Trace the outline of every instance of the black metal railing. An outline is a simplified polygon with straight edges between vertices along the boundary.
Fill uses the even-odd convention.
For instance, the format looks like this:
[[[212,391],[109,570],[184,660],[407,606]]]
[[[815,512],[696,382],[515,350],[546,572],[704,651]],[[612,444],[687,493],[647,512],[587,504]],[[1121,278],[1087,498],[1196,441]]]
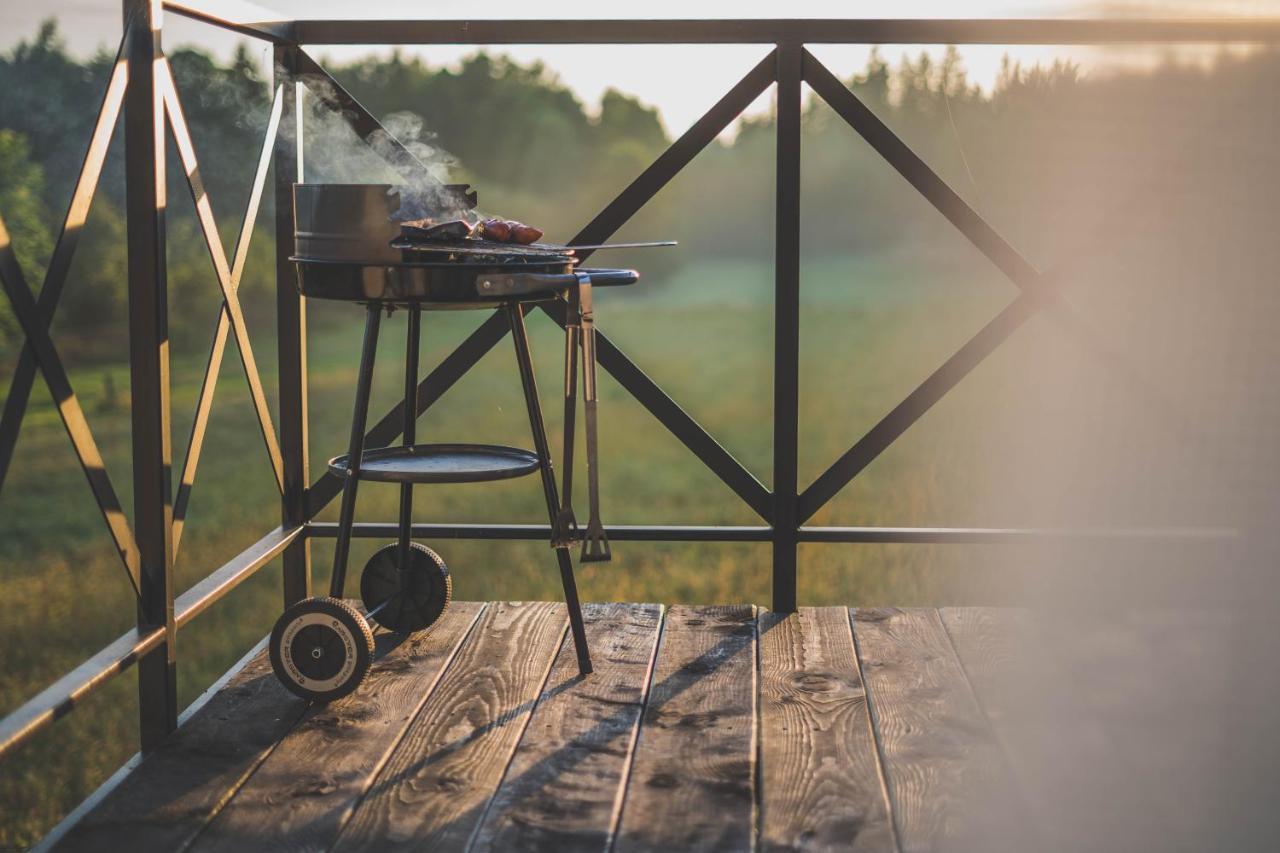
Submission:
[[[274,44],[277,73],[272,108],[235,252],[228,259],[210,209],[178,91],[160,43],[162,11],[149,0],[124,0],[125,33],[39,297],[27,283],[0,218],[0,279],[26,339],[0,420],[0,486],[4,480],[37,371],[44,377],[138,600],[137,626],[0,721],[0,756],[75,707],[82,698],[131,665],[139,664],[141,748],[149,751],[177,727],[176,632],[275,557],[283,555],[283,595],[286,606],[310,593],[309,539],[335,536],[335,525],[313,521],[340,491],[340,481],[329,472],[311,482],[308,461],[305,304],[294,286],[292,184],[303,177],[298,106],[302,86],[340,110],[363,139],[377,134],[397,151],[396,167],[416,171],[418,162],[306,52],[305,44],[763,43],[774,49],[576,235],[572,244],[603,242],[618,230],[772,84],[777,90],[773,489],[767,488],[605,335],[598,333],[599,364],[760,517],[759,526],[613,526],[608,535],[617,540],[771,542],[773,609],[790,612],[796,605],[798,542],[1002,543],[1062,535],[1062,531],[987,528],[813,527],[805,523],[1017,329],[1040,310],[1070,311],[1056,295],[1055,276],[1035,269],[804,47],[808,43],[997,44],[1066,44],[1130,42],[1280,42],[1280,22],[1011,20],[347,21],[231,22],[173,1],[163,9]],[[798,478],[800,299],[800,135],[802,82],[820,97],[1021,290],[1013,301],[804,489]],[[49,330],[118,118],[125,121],[134,519],[130,527]],[[281,524],[191,588],[177,595],[173,572],[225,349],[233,335],[281,502]],[[165,128],[173,135],[223,299],[178,484],[173,485],[168,367],[164,204]],[[268,172],[275,176],[279,422],[271,419],[237,293]],[[420,383],[415,401],[420,416],[510,331],[507,316],[495,311]],[[548,526],[497,524],[413,525],[414,533],[435,538],[549,539]],[[403,401],[368,430],[371,447],[393,443],[403,426]],[[392,523],[356,524],[357,536],[392,536]],[[563,325],[562,304],[537,306]]]

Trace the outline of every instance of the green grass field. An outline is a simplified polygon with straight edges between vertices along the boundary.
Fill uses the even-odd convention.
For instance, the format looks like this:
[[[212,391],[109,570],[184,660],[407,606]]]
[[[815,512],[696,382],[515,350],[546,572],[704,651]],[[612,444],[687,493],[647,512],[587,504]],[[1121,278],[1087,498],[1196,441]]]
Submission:
[[[828,258],[804,264],[801,482],[807,484],[1006,302],[1013,290],[986,268],[952,260]],[[12,471],[0,497],[0,585],[6,614],[0,625],[6,664],[0,687],[0,712],[8,712],[128,628],[135,617],[131,592],[44,388],[37,384]],[[626,292],[602,293],[597,302],[601,328],[767,485],[771,468],[772,269],[767,263],[690,264]],[[1014,524],[1035,519],[989,516],[991,503],[975,499],[987,447],[982,411],[1005,386],[1017,357],[997,355],[824,509],[813,523],[861,525]],[[136,682],[130,671],[0,765],[0,848],[30,844],[136,751]],[[279,506],[234,350],[229,347],[177,564],[178,590],[185,589],[276,525]],[[605,523],[752,524],[760,520],[606,375],[602,380],[602,489]],[[800,549],[801,603],[914,604],[992,601],[1010,595],[1011,580],[985,567],[982,547],[812,545]],[[583,567],[579,581],[585,601],[769,602],[769,548],[763,545],[617,543],[614,562]],[[278,568],[269,565],[179,635],[180,703],[185,706],[269,630],[280,605]],[[528,446],[528,431],[510,344],[504,341],[420,421],[419,441],[488,441]],[[312,478],[345,443],[359,343],[360,312],[351,306],[312,303],[309,351]],[[435,544],[452,568],[457,599],[559,599],[558,575],[545,544],[448,542]],[[491,484],[424,488],[417,492],[416,519],[437,522],[537,522],[546,520],[536,479]],[[127,364],[73,366],[72,376],[125,506],[130,507]],[[173,342],[174,467],[181,462],[208,341]],[[559,387],[563,339],[550,321],[536,312],[529,321],[554,448],[560,441]],[[477,312],[447,312],[426,317],[423,364],[427,370],[484,318]],[[393,404],[401,384],[403,318],[386,321],[373,409],[377,415]],[[398,490],[374,484],[362,487],[359,518],[394,519]],[[275,368],[271,318],[250,320],[263,377],[272,394]],[[332,547],[321,541],[313,546],[316,586],[326,583]],[[353,574],[380,542],[362,541],[353,549]]]

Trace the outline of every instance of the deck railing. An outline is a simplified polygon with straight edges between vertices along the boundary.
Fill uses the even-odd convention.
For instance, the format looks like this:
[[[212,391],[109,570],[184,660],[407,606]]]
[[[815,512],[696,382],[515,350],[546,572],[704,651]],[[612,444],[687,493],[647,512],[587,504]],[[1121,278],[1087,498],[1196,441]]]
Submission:
[[[773,49],[570,241],[581,244],[604,241],[617,231],[771,85],[776,87],[776,183],[773,489],[767,488],[603,333],[597,334],[600,365],[761,518],[757,526],[612,526],[608,536],[618,540],[771,542],[773,610],[788,612],[797,607],[797,543],[1000,543],[1063,535],[1062,531],[981,528],[813,527],[807,521],[1027,320],[1041,310],[1070,311],[1056,296],[1054,275],[1041,273],[979,215],[811,53],[805,44],[1092,44],[1126,42],[1280,42],[1280,22],[1123,20],[315,21],[233,23],[175,1],[124,0],[124,34],[58,240],[38,297],[28,284],[0,218],[0,277],[25,338],[0,421],[0,486],[5,478],[37,371],[47,384],[138,600],[136,626],[0,721],[0,756],[77,706],[81,699],[133,664],[138,664],[142,751],[150,751],[178,726],[175,633],[278,555],[283,557],[283,600],[287,606],[311,593],[309,539],[336,535],[334,525],[313,521],[341,490],[339,480],[329,472],[312,482],[308,466],[305,305],[294,285],[292,184],[302,178],[300,101],[304,90],[338,108],[362,138],[378,135],[396,151],[395,163],[412,180],[421,164],[309,55],[305,46],[325,44],[661,44],[762,43]],[[801,489],[797,469],[798,447],[801,87],[804,82],[1018,287],[1019,295],[812,482]],[[129,525],[49,329],[120,114],[125,124],[134,521]],[[200,176],[198,159],[160,39],[166,10],[274,44],[276,73],[272,108],[235,252],[227,258]],[[234,336],[281,502],[281,524],[185,592],[176,593],[173,571],[228,336]],[[165,267],[165,128],[172,132],[223,298],[185,458],[173,489]],[[274,166],[279,423],[271,418],[237,292],[270,168]],[[415,409],[422,414],[510,331],[505,315],[495,311],[420,383]],[[415,534],[434,538],[549,539],[547,525],[414,525]],[[403,401],[368,430],[369,446],[390,444],[401,430]],[[392,537],[393,524],[357,524],[358,536]],[[542,310],[563,325],[563,305],[552,303],[524,310]]]

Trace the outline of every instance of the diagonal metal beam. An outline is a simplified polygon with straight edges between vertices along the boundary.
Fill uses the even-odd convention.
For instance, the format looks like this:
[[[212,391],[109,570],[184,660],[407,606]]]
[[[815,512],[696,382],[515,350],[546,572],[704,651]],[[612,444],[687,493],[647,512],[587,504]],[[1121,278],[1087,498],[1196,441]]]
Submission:
[[[172,540],[175,560],[177,555],[214,397],[231,324],[230,312],[225,299],[221,305],[202,383],[178,487],[175,496]],[[230,288],[238,292],[271,161],[282,113],[283,87],[277,86],[251,191],[242,220],[230,272]]]
[[[104,95],[70,202],[37,299],[37,310],[43,328],[49,328],[64,287],[73,256],[96,190],[120,112],[128,82],[128,63],[123,57],[127,44],[129,30],[127,29]],[[32,347],[28,342],[21,350],[0,419],[0,488],[5,481],[38,368]]]
[[[1041,305],[1052,305],[1056,315],[1078,334],[1083,332],[1079,319],[1049,279],[1061,278],[1062,269],[1047,277],[1037,270],[821,63],[806,51],[803,55],[803,76],[807,83],[896,170],[1018,287],[1023,293],[884,418],[805,490],[800,499],[800,524],[811,517],[951,389],[956,383],[1019,327]]]
[[[768,520],[770,496],[766,488],[604,335],[597,328],[597,344],[600,363],[611,375],[761,517]],[[505,337],[510,328],[501,312],[495,312],[419,384],[416,411],[419,417],[479,361],[488,351]],[[366,446],[375,447],[388,445],[401,434],[404,401],[402,400],[366,433]],[[313,519],[341,491],[342,483],[337,477],[327,472],[313,483],[308,493],[308,519]],[[554,321],[563,326],[565,319],[561,302],[542,305]]]
[[[802,52],[802,77],[816,93],[857,132],[936,209],[1017,286],[1024,292],[902,401],[807,488],[799,498],[799,523],[804,523],[1029,318],[1046,301],[1058,302],[1056,294],[1037,270],[839,80],[806,50]]]
[[[731,123],[774,80],[774,51],[767,56],[677,140],[574,238],[573,243],[601,241],[614,233]],[[641,389],[640,402],[710,466],[709,458],[716,460],[712,469],[759,514],[760,510],[759,482],[597,330],[601,362],[625,387]],[[501,311],[493,314],[419,384],[417,412],[419,416],[507,335],[509,327]],[[307,517],[312,520],[341,490],[341,480],[327,472],[315,481],[308,492]],[[367,432],[365,444],[371,447],[387,445],[401,434],[403,400]],[[370,133],[382,126],[349,95],[350,101],[338,103],[335,108],[346,110],[347,117],[373,123]],[[299,50],[299,71],[333,80],[311,58]],[[344,92],[334,81],[330,97]],[[578,256],[584,260],[591,254],[585,251]]]
[[[139,553],[137,544],[105,467],[103,460],[65,370],[17,260],[7,228],[0,217],[0,283],[8,296],[17,319],[48,386],[72,444],[136,594],[139,590]]]
[[[599,363],[647,410],[661,423],[705,465],[765,521],[772,521],[771,496],[768,489],[743,465],[602,333],[597,328],[595,335]],[[566,306],[561,300],[539,305],[562,328],[566,321]]]
[[[446,392],[510,331],[504,312],[499,310],[494,312],[449,355],[418,384],[416,412],[419,417]],[[370,448],[388,445],[402,434],[404,403],[402,399],[366,433],[365,446]],[[307,519],[312,520],[342,489],[342,480],[326,472],[312,484],[307,496]]]
[[[1050,276],[1038,271],[988,224],[827,69],[806,52],[804,56],[804,77],[816,92],[1009,278],[1025,291],[1038,291],[1063,328],[1078,338],[1085,352],[1098,358],[1134,388],[1185,423],[1190,420],[1141,377],[1138,370],[1098,336],[1048,279],[1060,279],[1064,270],[1058,269]],[[1094,233],[1101,237],[1115,233],[1115,224],[1124,218],[1114,214],[1095,227]],[[1130,197],[1141,198],[1142,194],[1135,192]]]
[[[156,81],[163,95],[168,122],[182,162],[197,214],[223,296],[225,309],[234,335],[256,415],[278,489],[283,490],[283,476],[280,450],[258,371],[242,310],[211,207],[209,198],[203,187],[196,154],[167,58],[157,64]]]
[[[1024,293],[1016,298],[874,426],[800,495],[798,521],[803,524],[942,398],[983,360],[1006,340],[1031,317],[1042,304],[1037,295]]]
[[[300,47],[297,51],[297,75],[317,99],[327,107],[343,116],[360,138],[381,155],[385,161],[411,183],[426,180],[436,183],[429,169],[402,143],[397,139],[361,104],[317,62]]]
[[[1026,292],[1043,288],[1040,273],[970,206],[837,78],[808,52],[803,51],[803,78],[818,95],[857,132],[901,175],[1013,282]]]
[[[607,240],[646,204],[722,132],[776,79],[776,49],[763,59],[667,149],[570,241],[570,245],[598,243]],[[584,262],[593,252],[585,251],[578,255]]]

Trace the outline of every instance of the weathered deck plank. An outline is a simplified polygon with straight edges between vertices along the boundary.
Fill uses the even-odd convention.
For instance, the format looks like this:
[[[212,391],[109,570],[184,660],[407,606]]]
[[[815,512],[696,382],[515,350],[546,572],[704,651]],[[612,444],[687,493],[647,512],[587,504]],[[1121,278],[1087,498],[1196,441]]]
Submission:
[[[858,609],[853,610],[853,629],[889,791],[899,841],[904,851],[1016,849],[1020,834],[1010,829],[1007,768],[948,639],[937,611],[931,608],[888,609]]]
[[[612,838],[653,663],[662,616],[660,605],[586,605],[586,626],[595,668],[592,677],[580,679],[572,641],[564,641],[547,685],[471,849],[475,851],[607,851]]]
[[[894,851],[893,830],[846,608],[805,608],[792,615],[765,613],[760,616],[761,847],[765,850],[817,850]]]
[[[645,850],[749,850],[754,836],[756,748],[755,728],[756,686],[756,634],[754,606],[700,607],[676,606],[667,613],[614,849],[618,851]]]
[[[658,605],[592,605],[586,610],[597,670],[579,679],[562,604],[457,604],[433,632],[381,650],[365,688],[330,707],[307,709],[277,683],[265,655],[256,657],[171,739],[60,839],[57,850],[476,850],[938,850],[1039,849],[1014,815],[1023,800],[1007,795],[1012,747],[1045,741],[1045,731],[1008,708],[1003,684],[1025,667],[1005,611],[978,608],[858,610],[808,607],[793,615],[759,614],[752,606],[674,607],[664,615]],[[1068,798],[1098,821],[1109,814],[1096,795]],[[1028,785],[1027,800],[1053,798],[1054,787]]]
[[[159,748],[61,839],[53,850],[98,853],[105,850],[179,850],[190,843],[304,713],[306,704],[286,691],[273,674],[265,649]]]
[[[499,783],[540,694],[567,627],[564,605],[545,603],[496,603],[489,605],[443,677],[339,837],[335,851],[459,850],[465,847]]]
[[[466,602],[453,605],[429,633],[406,639],[391,647],[396,635],[378,634],[379,652],[367,680],[356,693],[330,705],[314,707],[263,762],[197,840],[194,850],[236,853],[254,851],[325,850],[334,839],[432,691],[484,608],[482,604]]]

